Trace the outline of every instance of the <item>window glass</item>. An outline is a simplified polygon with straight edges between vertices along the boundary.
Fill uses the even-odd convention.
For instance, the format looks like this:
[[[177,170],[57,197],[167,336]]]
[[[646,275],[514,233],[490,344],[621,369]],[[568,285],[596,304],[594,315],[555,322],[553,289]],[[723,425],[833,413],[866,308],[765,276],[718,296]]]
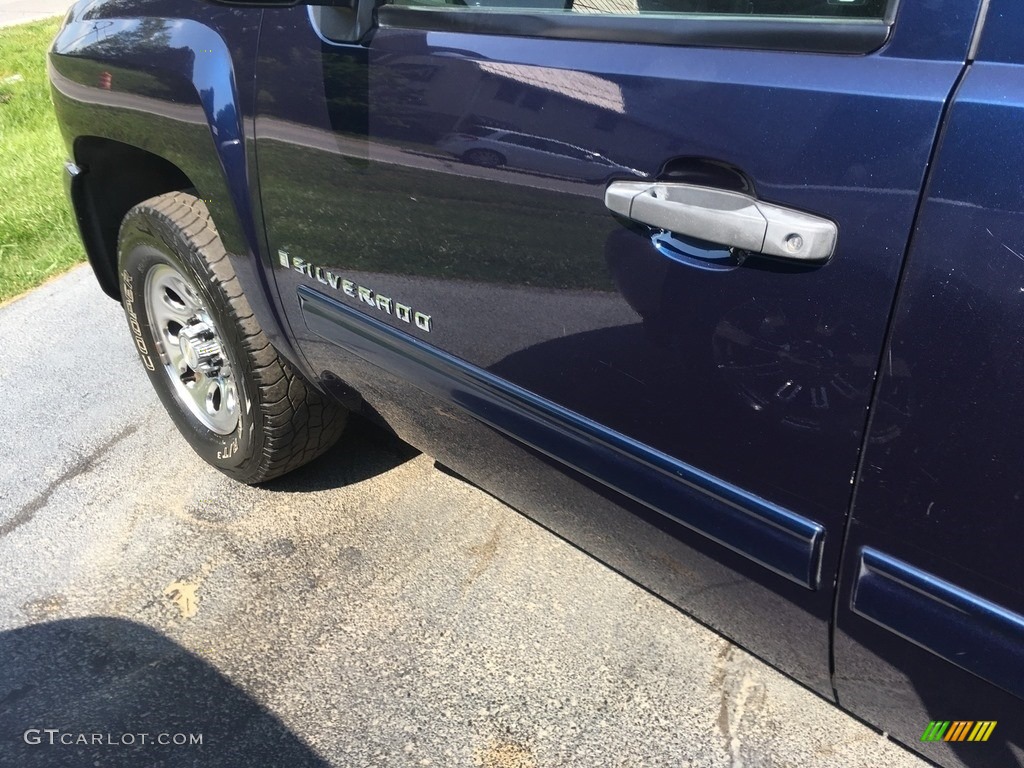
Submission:
[[[525,137],[512,133],[506,133],[506,134],[494,137],[503,142],[518,146],[530,146]]]
[[[871,18],[884,18],[889,0],[386,0],[391,4],[407,6],[475,9],[480,10],[493,9],[564,12],[588,14],[631,15],[654,14],[662,15],[693,14],[760,16]]]
[[[519,137],[519,143],[532,149],[548,152],[554,151],[555,143],[537,137],[525,135]]]

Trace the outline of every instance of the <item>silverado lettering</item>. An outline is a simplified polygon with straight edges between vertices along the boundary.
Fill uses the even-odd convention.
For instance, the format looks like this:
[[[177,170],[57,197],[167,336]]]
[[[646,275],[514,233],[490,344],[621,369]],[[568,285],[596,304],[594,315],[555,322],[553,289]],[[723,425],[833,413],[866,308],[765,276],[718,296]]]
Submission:
[[[386,314],[392,315],[404,323],[413,324],[419,329],[428,333],[432,331],[432,316],[412,309],[407,305],[394,301],[389,297],[380,294],[369,288],[340,277],[331,270],[309,262],[299,257],[292,256],[282,250],[278,254],[279,263],[336,290],[340,289],[342,293]]]

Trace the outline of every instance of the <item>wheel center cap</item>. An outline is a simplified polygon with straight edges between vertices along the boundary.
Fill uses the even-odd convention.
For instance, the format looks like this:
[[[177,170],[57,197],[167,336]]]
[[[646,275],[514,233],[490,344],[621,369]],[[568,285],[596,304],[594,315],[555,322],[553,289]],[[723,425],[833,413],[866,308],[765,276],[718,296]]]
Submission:
[[[193,371],[197,371],[209,376],[217,373],[222,362],[221,357],[221,350],[211,329],[204,322],[197,322],[182,328],[178,335],[179,341],[179,347],[185,362]]]
[[[179,344],[181,352],[187,365],[194,370],[198,368],[199,362],[199,358],[191,341],[183,335],[179,335]]]

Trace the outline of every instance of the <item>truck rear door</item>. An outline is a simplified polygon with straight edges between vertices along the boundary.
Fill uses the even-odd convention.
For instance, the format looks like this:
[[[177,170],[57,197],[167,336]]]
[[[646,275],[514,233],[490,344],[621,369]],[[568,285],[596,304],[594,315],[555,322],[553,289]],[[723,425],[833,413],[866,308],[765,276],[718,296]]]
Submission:
[[[835,644],[836,686],[839,703],[945,765],[1004,766],[1024,764],[1024,564],[1019,551],[1024,511],[1024,464],[1021,459],[1024,316],[1024,143],[1024,60],[1016,32],[1024,27],[1024,8],[1016,1],[992,0],[977,52],[958,89],[941,136],[914,238],[883,364],[844,555]]]

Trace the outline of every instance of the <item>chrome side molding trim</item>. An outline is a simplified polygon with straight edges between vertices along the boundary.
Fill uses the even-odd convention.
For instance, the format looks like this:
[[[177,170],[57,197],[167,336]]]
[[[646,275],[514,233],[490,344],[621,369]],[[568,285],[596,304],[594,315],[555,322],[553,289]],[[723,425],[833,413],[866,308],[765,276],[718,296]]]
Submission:
[[[540,397],[396,329],[360,311],[305,286],[299,286],[298,297],[306,325],[314,333],[350,353],[409,382],[426,393],[456,405],[473,418],[591,478],[780,575],[814,592],[820,583],[825,531],[822,525],[754,495]]]
[[[857,614],[953,664],[1019,697],[1024,698],[1024,617],[957,586],[871,548],[861,550],[859,569],[851,600],[851,608]]]

